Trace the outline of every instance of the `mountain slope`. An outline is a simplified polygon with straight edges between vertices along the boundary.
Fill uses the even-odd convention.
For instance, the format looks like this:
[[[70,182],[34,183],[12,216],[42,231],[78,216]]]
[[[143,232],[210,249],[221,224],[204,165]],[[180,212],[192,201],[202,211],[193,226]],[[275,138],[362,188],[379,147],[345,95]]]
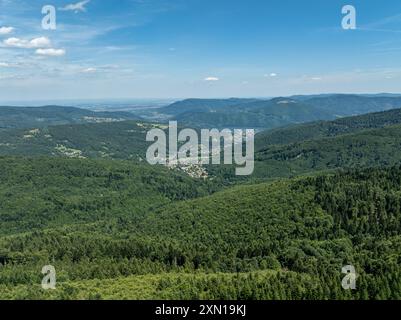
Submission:
[[[314,140],[326,137],[332,137],[344,134],[354,133],[360,131],[370,129],[381,128],[392,125],[401,124],[401,109],[396,109],[387,111],[337,119],[333,121],[322,121],[290,126],[284,128],[280,128],[259,133],[255,138],[256,148],[257,149],[277,144],[287,144],[309,140]]]
[[[345,167],[369,166],[382,165],[390,165],[395,164],[401,161],[401,152],[399,151],[401,135],[401,125],[397,125],[379,129],[369,130],[353,134],[342,135],[331,138],[324,138],[269,148],[259,151],[256,156],[259,161],[270,160],[285,161],[299,167],[305,166],[311,169],[323,169]]]
[[[140,215],[167,202],[205,195],[215,190],[214,184],[207,181],[194,179],[175,171],[159,166],[155,167],[145,164],[136,164],[126,161],[115,161],[79,159],[51,158],[42,157],[34,158],[0,157],[0,231],[1,235],[42,229],[52,226],[56,226],[97,221],[132,215]]]

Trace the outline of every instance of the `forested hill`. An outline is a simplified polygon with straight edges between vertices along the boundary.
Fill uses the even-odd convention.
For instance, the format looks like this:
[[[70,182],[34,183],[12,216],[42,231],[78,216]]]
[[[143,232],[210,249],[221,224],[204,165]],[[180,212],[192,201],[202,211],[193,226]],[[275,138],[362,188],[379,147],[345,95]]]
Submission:
[[[401,125],[396,125],[378,129],[373,129],[350,134],[341,135],[333,137],[306,141],[285,145],[271,146],[261,150],[256,153],[256,164],[255,177],[291,177],[307,173],[344,168],[357,168],[380,167],[394,165],[401,163],[401,151],[400,147],[401,135]]]
[[[97,299],[107,298],[166,299],[401,299],[401,245],[400,230],[401,168],[343,172],[331,175],[248,186],[240,186],[208,196],[187,201],[161,203],[156,207],[137,204],[132,195],[138,190],[152,184],[151,175],[136,189],[129,188],[120,197],[116,192],[114,200],[110,195],[102,202],[112,207],[106,219],[89,223],[70,224],[96,212],[91,206],[97,204],[107,185],[107,177],[97,177],[94,171],[88,169],[88,160],[74,160],[74,168],[67,164],[72,160],[54,159],[38,165],[51,176],[56,164],[61,176],[75,177],[63,180],[63,186],[68,192],[65,196],[57,195],[56,189],[40,202],[36,201],[36,207],[22,203],[16,212],[25,212],[12,227],[5,228],[13,235],[0,237],[0,298],[18,298]],[[27,195],[40,193],[37,177],[26,180],[32,173],[21,174],[11,173],[8,185],[0,194],[2,206],[11,204],[9,194],[24,189]],[[51,261],[58,271],[58,289],[51,292],[36,289],[40,283],[42,266]],[[349,291],[341,289],[341,267],[350,264],[358,271],[357,290]],[[109,183],[110,190],[123,191],[118,187],[132,169],[113,168],[114,162],[109,162],[107,170],[112,179]],[[26,232],[27,223],[38,223],[37,214],[39,210],[51,228],[38,232]],[[10,171],[32,166],[30,160],[14,160]],[[63,209],[64,215],[54,215],[54,210],[42,210],[52,204]],[[1,217],[9,226],[13,225],[13,215]],[[49,190],[55,187],[50,181]]]
[[[29,128],[44,127],[52,125],[74,124],[81,123],[112,122],[134,119],[139,118],[128,112],[96,112],[73,107],[55,106],[33,107],[14,107],[0,106],[0,129],[17,128]]]
[[[57,156],[75,158],[98,158],[121,159],[132,159],[138,161],[145,160],[146,149],[150,145],[146,141],[146,132],[154,127],[165,128],[165,126],[135,121],[124,121],[122,122],[53,126],[43,128],[19,129],[0,131],[0,155],[13,155],[36,156],[40,155]]]
[[[341,118],[333,121],[321,121],[289,126],[287,127],[270,130],[259,133],[256,137],[256,150],[264,148],[270,145],[281,145],[299,142],[309,140],[314,140],[326,137],[334,137],[339,135],[353,133],[364,130],[370,129],[381,128],[392,125],[401,124],[401,109],[395,109],[393,110],[350,117]]]

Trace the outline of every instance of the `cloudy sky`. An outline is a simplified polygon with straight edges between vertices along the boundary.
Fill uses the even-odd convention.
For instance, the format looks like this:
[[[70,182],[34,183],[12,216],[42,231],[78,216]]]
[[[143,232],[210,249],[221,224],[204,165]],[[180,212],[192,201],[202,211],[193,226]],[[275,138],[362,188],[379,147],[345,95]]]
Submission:
[[[199,97],[262,97],[297,94],[340,92],[347,93],[401,92],[401,0],[342,1],[300,0],[87,0],[83,1],[65,0],[0,0],[0,101],[124,98],[176,98]],[[342,7],[347,4],[355,5],[357,17],[357,30],[342,30]],[[57,30],[42,30],[42,8],[45,4],[56,7]]]

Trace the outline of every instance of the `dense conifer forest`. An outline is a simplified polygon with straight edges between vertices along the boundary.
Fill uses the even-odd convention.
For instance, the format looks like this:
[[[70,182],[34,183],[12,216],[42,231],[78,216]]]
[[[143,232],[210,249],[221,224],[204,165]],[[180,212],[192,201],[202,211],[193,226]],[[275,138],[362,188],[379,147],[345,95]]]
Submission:
[[[1,298],[98,298],[269,299],[346,299],[350,298],[399,299],[401,279],[400,267],[401,257],[400,217],[401,193],[401,167],[351,171],[251,185],[239,186],[216,192],[218,186],[211,182],[193,181],[187,177],[152,172],[153,168],[141,168],[125,163],[61,159],[57,160],[2,158],[2,166],[8,174],[2,174],[1,207],[2,230],[0,260]],[[58,269],[59,289],[48,294],[37,289],[41,280],[40,268],[50,262]],[[341,289],[341,267],[347,264],[356,265],[359,276],[355,293]]]

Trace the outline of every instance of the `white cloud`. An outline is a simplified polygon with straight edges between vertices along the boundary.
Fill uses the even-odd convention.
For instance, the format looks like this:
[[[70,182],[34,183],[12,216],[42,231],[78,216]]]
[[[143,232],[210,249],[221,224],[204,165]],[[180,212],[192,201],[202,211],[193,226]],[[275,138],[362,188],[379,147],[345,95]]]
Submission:
[[[82,70],[82,73],[94,73],[98,70],[95,68],[93,68],[89,67],[91,68],[86,68]]]
[[[41,38],[36,38],[31,40],[30,43],[32,46],[32,47],[36,48],[43,47],[47,47],[51,45],[51,43],[49,39],[45,37],[39,37]]]
[[[5,68],[10,67],[10,64],[2,62],[0,62],[0,67],[4,67]]]
[[[52,57],[60,56],[64,56],[66,52],[64,49],[59,49],[50,48],[46,49],[37,49],[36,52],[37,55],[48,56],[54,56]]]
[[[0,35],[6,35],[11,33],[15,30],[14,29],[13,27],[6,27],[2,26],[4,27],[0,27]]]
[[[323,79],[320,77],[312,77],[311,79],[314,81],[319,81]]]
[[[217,81],[221,80],[217,77],[207,77],[203,80],[205,81],[214,82],[212,81]]]
[[[272,73],[268,74],[265,74],[264,77],[276,77],[279,75],[276,73]]]
[[[50,40],[46,37],[43,37],[35,38],[31,40],[27,40],[14,37],[7,39],[3,41],[4,45],[9,46],[7,47],[26,48],[38,48],[49,47],[51,44]]]
[[[82,12],[86,12],[86,7],[84,6],[90,2],[90,0],[86,0],[73,4],[69,4],[64,7],[60,8],[59,9],[59,10],[64,11],[74,11],[75,13]]]

